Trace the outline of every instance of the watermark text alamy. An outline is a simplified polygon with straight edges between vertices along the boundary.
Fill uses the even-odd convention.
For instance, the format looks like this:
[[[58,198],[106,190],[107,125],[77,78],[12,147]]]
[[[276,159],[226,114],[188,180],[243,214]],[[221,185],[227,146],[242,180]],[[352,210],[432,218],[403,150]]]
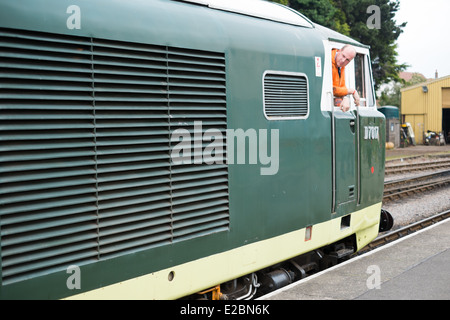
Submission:
[[[240,128],[223,130],[212,128],[203,131],[203,125],[202,121],[194,121],[194,126],[192,132],[185,128],[175,129],[171,136],[171,160],[174,165],[185,164],[243,164],[261,164],[260,175],[273,175],[277,174],[279,167],[279,129],[270,129],[270,140],[269,137],[269,132],[266,128],[257,130],[252,128],[245,130]]]

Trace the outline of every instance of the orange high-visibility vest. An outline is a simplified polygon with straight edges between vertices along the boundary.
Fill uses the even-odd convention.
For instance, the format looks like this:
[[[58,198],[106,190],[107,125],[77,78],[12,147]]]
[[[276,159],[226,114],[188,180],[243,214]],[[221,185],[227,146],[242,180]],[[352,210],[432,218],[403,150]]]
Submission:
[[[333,49],[331,54],[332,60],[332,67],[333,89],[333,95],[336,97],[343,97],[347,95],[348,95],[348,90],[345,83],[345,67],[341,67],[341,74],[339,75],[338,67],[337,67],[335,58],[337,53],[338,49]]]

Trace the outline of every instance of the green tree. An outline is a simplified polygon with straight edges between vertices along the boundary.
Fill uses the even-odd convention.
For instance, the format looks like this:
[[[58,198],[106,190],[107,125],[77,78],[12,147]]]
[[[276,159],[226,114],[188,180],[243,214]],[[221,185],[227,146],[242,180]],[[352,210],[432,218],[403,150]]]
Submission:
[[[350,34],[350,29],[345,20],[345,14],[335,5],[334,0],[271,0],[274,2],[280,3],[288,6],[300,12],[314,22],[337,31],[343,34],[348,35]]]
[[[331,0],[289,0],[289,6],[294,9],[302,13],[312,21],[319,24],[329,28],[336,29],[336,24],[334,20],[335,15],[337,14],[337,10],[333,4]]]
[[[370,46],[373,74],[376,90],[382,83],[386,83],[392,80],[400,82],[399,73],[407,68],[407,64],[399,64],[397,60],[397,46],[396,42],[407,22],[398,25],[394,18],[396,13],[399,9],[399,0],[336,0],[335,3],[345,14],[347,22],[350,28],[350,37]],[[368,24],[368,20],[373,14],[371,11],[367,12],[369,7],[375,4],[380,10],[380,21],[379,28],[369,28]]]
[[[289,0],[270,0],[273,2],[279,3],[284,5],[289,6]]]
[[[378,101],[380,106],[395,106],[399,108],[400,108],[401,104],[401,88],[403,87],[402,83],[398,82],[395,82],[392,87],[384,88],[386,89],[382,90]]]

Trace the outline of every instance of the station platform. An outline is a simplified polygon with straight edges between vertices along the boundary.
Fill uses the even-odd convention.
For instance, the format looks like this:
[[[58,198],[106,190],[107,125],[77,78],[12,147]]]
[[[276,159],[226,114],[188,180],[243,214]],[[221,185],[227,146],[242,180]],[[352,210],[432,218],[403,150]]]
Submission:
[[[402,238],[396,241],[316,274],[262,297],[257,300],[450,300],[450,218],[427,228]]]

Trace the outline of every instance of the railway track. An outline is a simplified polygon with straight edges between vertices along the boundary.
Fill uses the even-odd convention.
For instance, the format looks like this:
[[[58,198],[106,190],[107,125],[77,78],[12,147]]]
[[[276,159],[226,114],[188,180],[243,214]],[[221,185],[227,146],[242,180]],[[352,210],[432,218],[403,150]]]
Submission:
[[[399,198],[420,192],[426,191],[445,186],[450,184],[450,169],[437,172],[426,174],[421,175],[410,178],[405,178],[392,181],[385,182],[384,187],[383,201],[386,202],[387,201],[399,199]]]
[[[399,174],[407,172],[427,170],[445,169],[450,169],[450,159],[447,157],[442,160],[431,160],[420,162],[414,163],[396,164],[386,165],[385,170],[385,175]]]

